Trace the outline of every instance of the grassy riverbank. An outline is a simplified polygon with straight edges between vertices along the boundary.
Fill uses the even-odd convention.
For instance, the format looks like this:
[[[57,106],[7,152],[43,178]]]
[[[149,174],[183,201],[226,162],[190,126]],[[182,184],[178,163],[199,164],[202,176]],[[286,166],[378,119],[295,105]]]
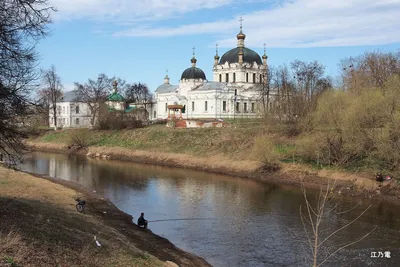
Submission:
[[[177,248],[167,240],[146,231],[140,230],[132,224],[132,217],[120,211],[108,201],[86,190],[66,181],[56,181],[61,184],[27,174],[7,169],[0,166],[0,266],[44,266],[85,266],[89,267],[106,266],[172,266],[165,264],[167,260],[175,262],[180,266],[209,266],[206,262],[199,258]],[[74,199],[80,195],[88,202],[86,215],[76,212]],[[94,240],[94,235],[102,246],[98,247]]]
[[[118,159],[183,168],[188,168],[250,178],[265,181],[298,185],[302,182],[311,187],[316,187],[327,178],[333,178],[338,180],[347,188],[351,189],[347,192],[352,195],[363,194],[369,197],[386,198],[398,202],[400,198],[399,184],[394,180],[380,188],[374,180],[374,173],[376,169],[364,166],[347,169],[323,165],[305,160],[299,155],[296,138],[289,138],[277,133],[272,133],[256,120],[243,123],[235,123],[232,127],[222,128],[187,129],[167,128],[163,125],[156,125],[140,129],[115,131],[75,130],[50,131],[26,142],[33,149],[45,151],[69,152],[68,146],[78,143],[88,147],[82,153],[88,153],[106,155],[113,159]],[[280,171],[271,172],[271,167],[280,165]],[[385,192],[383,197],[381,192]]]

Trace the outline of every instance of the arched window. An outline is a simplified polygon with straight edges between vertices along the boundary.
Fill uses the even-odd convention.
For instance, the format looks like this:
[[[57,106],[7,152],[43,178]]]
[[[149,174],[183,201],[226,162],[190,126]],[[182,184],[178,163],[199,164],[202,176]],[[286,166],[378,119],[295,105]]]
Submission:
[[[236,75],[237,74],[233,73],[233,82],[236,82]]]
[[[79,115],[79,106],[80,105],[76,106],[75,110],[77,115],[78,113]]]
[[[229,82],[229,73],[226,73],[226,82]]]
[[[253,73],[253,83],[257,82],[256,81],[256,75],[257,74]]]
[[[222,74],[219,74],[219,82],[222,82]]]
[[[262,74],[260,74],[260,78],[258,79],[260,79],[260,83],[264,82],[262,80]]]
[[[250,74],[246,73],[246,82],[249,82],[249,75]]]

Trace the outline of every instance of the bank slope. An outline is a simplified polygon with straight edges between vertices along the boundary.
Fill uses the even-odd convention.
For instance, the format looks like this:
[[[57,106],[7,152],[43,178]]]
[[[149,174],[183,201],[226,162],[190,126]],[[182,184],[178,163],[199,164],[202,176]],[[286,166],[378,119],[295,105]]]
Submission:
[[[167,266],[165,261],[171,261],[176,263],[180,266],[211,266],[202,259],[178,249],[166,239],[153,234],[149,231],[139,230],[132,222],[132,217],[120,211],[108,201],[68,181],[59,181],[62,185],[27,174],[0,167],[0,265],[7,263],[11,266],[39,266],[43,267],[66,266],[86,266],[90,267],[109,266],[121,267],[136,266]],[[84,197],[88,203],[86,215],[76,212],[74,199],[79,196]],[[97,246],[94,239],[95,235],[101,246]]]

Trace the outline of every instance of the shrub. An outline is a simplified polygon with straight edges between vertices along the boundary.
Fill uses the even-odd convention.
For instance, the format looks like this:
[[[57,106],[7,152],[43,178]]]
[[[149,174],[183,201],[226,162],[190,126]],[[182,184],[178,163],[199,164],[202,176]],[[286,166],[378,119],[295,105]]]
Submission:
[[[112,130],[131,129],[140,128],[144,127],[143,122],[135,117],[134,114],[126,114],[123,112],[118,111],[114,111],[106,114],[99,120],[99,129],[104,130]]]
[[[279,152],[277,151],[273,142],[270,137],[266,136],[258,136],[260,137],[256,137],[254,142],[253,149],[253,153],[256,159],[262,163],[263,163],[263,166],[264,170],[271,171],[276,171],[280,169],[280,164],[281,156]]]
[[[75,129],[68,132],[68,146],[71,147],[76,147],[81,148],[88,147],[90,143],[90,131],[87,129]]]

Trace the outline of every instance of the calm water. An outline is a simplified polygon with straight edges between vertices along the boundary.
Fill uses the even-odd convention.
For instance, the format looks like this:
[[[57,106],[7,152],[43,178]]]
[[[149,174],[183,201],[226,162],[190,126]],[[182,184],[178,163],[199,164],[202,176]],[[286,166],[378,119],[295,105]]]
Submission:
[[[187,220],[156,222],[148,224],[152,231],[167,238],[177,246],[202,257],[214,266],[228,267],[241,266],[311,266],[304,262],[310,250],[305,243],[306,239],[299,215],[299,206],[305,202],[298,188],[284,187],[259,183],[242,179],[199,172],[123,162],[88,159],[84,157],[45,153],[33,153],[26,156],[20,168],[28,171],[74,181],[91,188],[107,197],[121,210],[134,216],[136,220],[140,212],[144,212],[147,220],[209,218],[209,220]],[[363,216],[351,226],[342,231],[340,235],[326,243],[327,248],[334,249],[340,244],[351,242],[356,240],[374,228],[379,226],[369,237],[332,257],[327,266],[400,266],[400,215],[397,211],[398,207],[387,204],[374,204]],[[330,215],[328,221],[330,228],[335,230],[355,218],[369,203],[364,202],[350,213],[342,215]],[[391,251],[391,258],[371,258],[371,252]],[[353,207],[357,202],[343,201],[340,205],[343,210]]]

